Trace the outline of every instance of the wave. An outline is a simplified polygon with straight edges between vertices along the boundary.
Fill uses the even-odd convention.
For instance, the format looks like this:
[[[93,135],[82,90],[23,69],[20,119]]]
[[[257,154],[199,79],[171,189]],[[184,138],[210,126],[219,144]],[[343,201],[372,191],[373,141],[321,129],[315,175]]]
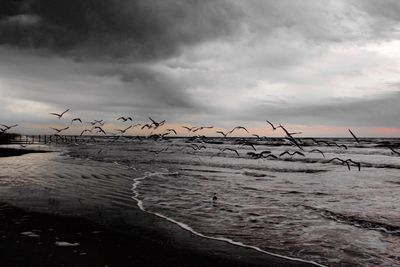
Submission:
[[[298,262],[308,263],[316,266],[323,267],[328,267],[317,262],[286,256],[267,251],[255,246],[247,245],[241,242],[235,241],[231,239],[222,237],[217,237],[205,235],[195,230],[188,225],[162,214],[157,212],[153,212],[145,209],[143,205],[143,201],[139,197],[138,187],[142,181],[153,176],[160,175],[169,175],[172,173],[153,172],[151,173],[147,172],[146,174],[140,177],[134,178],[134,182],[132,185],[132,190],[133,194],[132,198],[137,202],[137,206],[144,212],[149,213],[173,223],[183,229],[192,233],[193,234],[206,239],[221,241],[234,245],[246,248],[249,248],[265,254],[285,259]]]
[[[387,234],[396,235],[400,235],[400,226],[393,225],[381,222],[375,221],[365,218],[358,217],[355,215],[348,215],[335,212],[326,209],[322,209],[314,207],[303,205],[307,209],[315,211],[321,214],[325,218],[338,222],[343,223],[361,228],[383,232]]]

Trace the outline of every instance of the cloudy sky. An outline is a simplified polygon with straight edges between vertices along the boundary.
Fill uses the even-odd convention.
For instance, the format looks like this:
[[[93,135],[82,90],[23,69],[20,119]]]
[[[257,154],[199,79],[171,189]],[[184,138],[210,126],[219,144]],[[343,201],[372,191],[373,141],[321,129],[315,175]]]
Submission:
[[[142,122],[149,116],[160,120],[165,119],[172,125],[198,125],[213,124],[225,129],[241,124],[258,133],[269,134],[271,130],[265,126],[266,119],[315,136],[347,136],[349,127],[363,136],[400,136],[400,0],[278,0],[101,0],[6,0],[0,3],[0,123],[19,123],[24,131],[43,130],[59,121],[48,114],[71,108],[70,118],[78,116],[86,120],[103,118],[112,123],[120,115],[129,115]]]

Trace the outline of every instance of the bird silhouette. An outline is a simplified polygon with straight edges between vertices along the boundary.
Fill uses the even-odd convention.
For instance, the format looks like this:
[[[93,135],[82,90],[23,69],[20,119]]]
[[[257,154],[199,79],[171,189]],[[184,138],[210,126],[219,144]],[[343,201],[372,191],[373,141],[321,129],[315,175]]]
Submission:
[[[153,127],[149,124],[145,124],[140,128],[143,130],[145,128],[151,129]]]
[[[58,133],[59,133],[65,130],[69,129],[69,127],[67,127],[60,129],[50,127],[50,129],[51,129],[57,132]]]
[[[230,133],[229,132],[225,133],[221,131],[216,131],[216,133],[218,133],[224,136],[224,137],[228,137],[226,136]]]
[[[267,157],[263,155],[268,154],[269,154],[272,152],[270,151],[263,151],[259,153],[251,152],[247,152],[247,155],[249,155],[256,159],[258,159],[262,157],[264,158]]]
[[[391,147],[387,147],[395,154],[400,155],[400,152],[399,152],[395,150]]]
[[[348,168],[349,172],[350,170],[350,166],[348,161],[346,160],[341,159],[337,157],[333,158],[327,161],[330,162],[331,162],[335,160],[339,161],[343,164],[346,164]]]
[[[306,156],[302,153],[298,151],[293,152],[287,151],[285,151],[278,156],[280,157],[284,155],[287,154],[291,156],[295,156],[293,155],[297,154],[301,156],[305,157]]]
[[[241,126],[237,126],[235,127],[230,131],[227,133],[230,134],[232,133],[236,130],[241,130],[239,129],[245,130],[248,134],[249,132],[245,127]]]
[[[177,134],[177,133],[175,129],[166,129],[166,131],[171,132],[173,132],[176,136]]]
[[[190,132],[197,128],[198,127],[194,127],[180,126],[183,128],[189,131]]]
[[[13,125],[9,126],[4,124],[0,124],[4,127],[5,127],[5,129],[6,131],[18,126],[18,124]]]
[[[235,152],[238,157],[240,156],[237,150],[235,149],[229,148],[225,148],[221,150],[221,152],[230,151],[234,152],[234,154]]]
[[[82,120],[79,118],[75,118],[71,120],[71,124],[72,126],[73,122],[78,121],[82,124]]]
[[[104,129],[99,126],[95,126],[94,128],[93,126],[93,129],[97,129],[98,130],[97,133],[101,133],[100,132],[104,134],[105,135],[107,135],[105,131],[103,130]]]
[[[58,117],[58,119],[60,119],[64,116],[63,115],[67,113],[70,109],[68,109],[63,112],[59,114],[57,113],[48,113],[50,114]]]
[[[93,126],[97,125],[97,124],[101,126],[105,126],[103,125],[105,124],[103,120],[95,120],[91,122],[88,122]]]
[[[150,117],[148,118],[152,121],[152,125],[154,125],[154,129],[156,129],[161,126],[165,123],[165,120],[164,120],[160,122],[158,122],[154,120]]]
[[[272,154],[268,154],[267,156],[263,156],[263,158],[269,158],[270,157],[274,159],[280,159],[278,157]]]
[[[124,129],[116,129],[114,130],[118,131],[123,134],[128,130],[133,127],[132,126],[132,125]]]
[[[288,136],[283,139],[290,141],[293,145],[297,146],[300,150],[304,151],[304,150],[301,146],[296,140],[296,139],[291,136]]]
[[[349,129],[348,130],[353,137],[357,143],[361,143],[360,142],[356,135]]]
[[[142,125],[139,123],[137,124],[132,125],[132,128],[138,127]]]
[[[204,145],[198,146],[200,145],[195,144],[191,144],[187,146],[195,150],[207,149],[206,148],[206,146]]]
[[[275,127],[270,121],[266,120],[267,123],[271,126],[273,131],[277,130],[275,129],[282,127],[280,126]]]
[[[117,118],[117,120],[122,120],[124,122],[129,121],[127,120],[132,121],[133,121],[131,117],[126,117],[120,116],[122,117]]]
[[[248,142],[246,142],[240,145],[241,147],[245,146],[249,146],[250,147],[255,151],[257,150],[254,145],[255,144]]]
[[[92,130],[88,129],[83,130],[80,134],[81,137],[84,133],[88,132],[92,133]]]
[[[310,150],[309,153],[311,153],[315,152],[320,153],[325,159],[325,156],[323,152],[321,150],[317,149],[312,149],[314,150]]]
[[[192,130],[194,132],[200,131],[204,129],[211,129],[215,127],[211,126],[200,126],[202,127],[198,127]]]
[[[361,163],[359,162],[353,161],[352,159],[348,159],[345,161],[350,162],[358,167],[358,171],[361,171]]]

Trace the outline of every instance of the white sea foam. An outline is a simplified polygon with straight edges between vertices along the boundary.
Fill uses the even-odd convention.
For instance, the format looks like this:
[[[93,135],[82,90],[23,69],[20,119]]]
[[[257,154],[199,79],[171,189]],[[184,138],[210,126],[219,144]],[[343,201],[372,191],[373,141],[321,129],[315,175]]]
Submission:
[[[37,234],[33,232],[27,231],[26,232],[22,232],[19,234],[26,236],[35,238],[39,238],[40,236]]]
[[[55,244],[56,246],[65,247],[73,247],[81,245],[78,243],[72,243],[64,241],[56,241]]]
[[[269,252],[258,247],[244,244],[244,243],[232,240],[227,238],[219,237],[208,236],[196,231],[188,225],[162,214],[157,212],[153,212],[149,211],[144,208],[143,201],[139,197],[138,187],[142,181],[153,176],[167,174],[171,175],[177,173],[168,173],[155,172],[151,173],[147,173],[140,177],[134,178],[134,182],[132,186],[133,195],[132,198],[137,202],[137,206],[143,211],[147,213],[152,214],[164,219],[177,225],[181,228],[190,232],[200,237],[212,240],[222,241],[234,245],[246,248],[249,248],[265,254],[293,261],[302,262],[312,264],[316,266],[325,267],[327,266],[313,261],[303,260],[303,259],[286,256],[275,253]]]

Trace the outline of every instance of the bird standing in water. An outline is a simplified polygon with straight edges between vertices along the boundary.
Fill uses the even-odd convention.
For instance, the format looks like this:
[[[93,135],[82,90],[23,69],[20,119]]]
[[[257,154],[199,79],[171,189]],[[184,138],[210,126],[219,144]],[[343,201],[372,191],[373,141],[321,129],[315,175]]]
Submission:
[[[213,201],[217,201],[218,198],[217,197],[215,192],[212,198]]]

